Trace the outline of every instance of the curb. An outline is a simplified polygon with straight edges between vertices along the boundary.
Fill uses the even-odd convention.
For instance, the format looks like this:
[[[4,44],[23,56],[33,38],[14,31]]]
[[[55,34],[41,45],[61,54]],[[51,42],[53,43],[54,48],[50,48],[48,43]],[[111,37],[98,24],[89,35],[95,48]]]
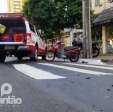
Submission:
[[[108,63],[113,63],[113,59],[101,59],[101,62]]]
[[[79,63],[86,64],[101,65],[104,65],[104,61],[103,61],[100,59],[81,59],[80,58]]]

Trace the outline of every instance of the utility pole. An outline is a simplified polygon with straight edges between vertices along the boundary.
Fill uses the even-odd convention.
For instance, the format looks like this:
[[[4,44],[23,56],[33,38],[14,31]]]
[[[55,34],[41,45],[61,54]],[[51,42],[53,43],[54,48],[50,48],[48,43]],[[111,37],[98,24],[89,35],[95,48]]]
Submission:
[[[82,0],[82,6],[83,10],[82,8],[83,16],[83,31],[84,43],[83,48],[84,46],[84,55],[88,58],[92,58],[92,44],[91,29],[91,17],[90,13],[91,3],[90,4],[91,0]]]
[[[83,27],[83,57],[86,58],[87,58],[87,54],[86,43],[86,27],[85,29],[86,25],[86,23],[85,25],[86,21],[86,17],[85,12],[86,14],[85,8],[86,10],[85,6],[86,8],[85,0],[82,0],[82,13]]]

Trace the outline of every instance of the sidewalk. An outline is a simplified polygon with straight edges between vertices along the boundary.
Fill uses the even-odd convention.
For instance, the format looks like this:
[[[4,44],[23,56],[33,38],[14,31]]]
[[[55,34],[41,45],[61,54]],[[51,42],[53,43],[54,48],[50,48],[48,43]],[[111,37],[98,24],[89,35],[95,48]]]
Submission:
[[[109,64],[113,64],[113,54],[106,54],[108,55],[103,55],[96,57],[98,58],[88,59],[80,59],[79,61],[80,63],[89,64],[102,65]]]
[[[92,59],[80,58],[78,62],[75,62],[81,64],[85,64],[98,65],[105,65],[105,63],[100,60],[102,59],[93,59],[95,58]],[[65,61],[64,59],[55,58],[56,63],[57,62],[70,62],[67,58]],[[74,62],[71,62],[71,63],[75,63]]]
[[[103,55],[96,58],[97,59],[99,59],[103,62],[108,63],[112,63],[113,65],[113,54],[105,54],[107,55]]]
[[[84,58],[80,58],[78,62],[76,63],[87,64],[96,65],[100,65],[113,64],[113,54],[106,54],[108,55],[103,55],[99,56],[96,58],[88,59]],[[58,62],[70,62],[69,59],[64,59],[66,60],[63,59],[55,58],[55,61]]]

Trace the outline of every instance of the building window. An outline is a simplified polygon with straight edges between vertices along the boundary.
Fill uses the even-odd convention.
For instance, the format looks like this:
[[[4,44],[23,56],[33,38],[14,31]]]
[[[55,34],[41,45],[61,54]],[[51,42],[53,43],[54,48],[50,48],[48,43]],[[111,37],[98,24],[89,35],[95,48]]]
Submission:
[[[95,0],[95,6],[99,6],[100,4],[100,0]]]

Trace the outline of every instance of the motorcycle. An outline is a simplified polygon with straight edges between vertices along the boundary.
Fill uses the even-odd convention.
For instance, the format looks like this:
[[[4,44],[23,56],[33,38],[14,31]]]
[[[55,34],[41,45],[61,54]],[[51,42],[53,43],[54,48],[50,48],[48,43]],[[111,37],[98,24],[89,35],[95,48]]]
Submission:
[[[94,42],[92,44],[92,57],[94,57],[95,58],[99,56],[100,52],[100,50],[98,46],[98,43]],[[76,43],[72,45],[74,46],[77,47],[79,47],[82,52],[83,48],[83,43],[82,42],[80,43],[74,42]]]
[[[98,43],[94,42],[96,43],[92,43],[92,48],[93,56],[94,58],[99,56],[100,52],[100,48],[98,47]]]
[[[54,43],[47,51],[46,56],[46,60],[49,61],[54,61],[55,59],[55,57],[63,59],[68,59],[72,62],[77,62],[79,59],[80,53],[80,49],[77,47],[70,46],[66,47],[65,46],[63,50],[61,50],[61,42],[57,42],[54,46]]]

